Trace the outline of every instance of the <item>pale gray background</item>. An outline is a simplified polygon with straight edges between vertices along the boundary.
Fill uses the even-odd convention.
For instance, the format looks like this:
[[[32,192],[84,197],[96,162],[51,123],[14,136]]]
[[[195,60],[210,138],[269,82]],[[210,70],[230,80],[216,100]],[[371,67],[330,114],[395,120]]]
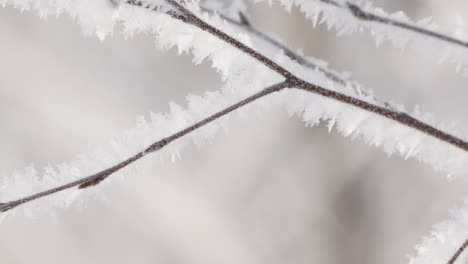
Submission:
[[[380,149],[370,148],[359,140],[351,141],[323,127],[307,128],[296,118],[288,118],[283,109],[275,109],[270,114],[232,122],[228,133],[220,133],[212,142],[201,147],[190,147],[176,164],[159,165],[152,173],[130,177],[107,193],[108,202],[90,201],[85,210],[73,208],[58,211],[58,223],[43,215],[33,220],[20,218],[0,224],[0,263],[204,263],[295,263],[395,264],[407,262],[406,256],[421,237],[429,233],[431,225],[447,218],[448,212],[467,192],[467,185],[461,181],[448,183],[442,175],[419,163],[386,156]],[[32,164],[40,167],[72,159],[79,153],[86,153],[132,126],[137,115],[168,110],[168,101],[184,104],[185,95],[220,88],[219,76],[207,65],[193,66],[189,56],[177,56],[174,51],[163,53],[155,49],[152,36],[141,36],[125,41],[118,33],[101,44],[96,38],[85,38],[77,25],[66,17],[41,20],[34,14],[0,7],[0,177]],[[443,120],[456,120],[464,131],[468,131],[466,99],[468,94],[467,79],[455,74],[453,65],[437,64],[431,54],[417,54],[413,50],[399,51],[387,45],[376,49],[373,40],[367,33],[337,38],[322,27],[314,29],[295,9],[291,15],[276,6],[270,8],[263,4],[254,6],[253,21],[267,31],[282,37],[291,46],[303,49],[306,54],[327,60],[335,69],[352,71],[356,80],[372,88],[379,95],[414,107],[417,102]],[[383,0],[375,2],[389,11],[403,10],[417,20],[431,15],[442,26],[453,27],[456,23],[455,12],[468,17],[468,4],[463,0]]]

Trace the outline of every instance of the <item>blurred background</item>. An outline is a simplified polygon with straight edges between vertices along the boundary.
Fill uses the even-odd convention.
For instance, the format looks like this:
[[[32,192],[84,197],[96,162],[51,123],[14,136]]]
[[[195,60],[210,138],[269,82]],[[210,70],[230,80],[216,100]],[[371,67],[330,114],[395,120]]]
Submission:
[[[457,206],[468,191],[463,180],[448,182],[443,174],[413,160],[405,161],[398,157],[389,157],[379,149],[369,147],[359,140],[353,141],[329,131],[323,125],[308,129],[296,118],[289,118],[283,109],[273,109],[269,114],[231,122],[229,131],[220,133],[208,145],[188,148],[176,164],[155,162],[154,169],[125,179],[122,184],[115,185],[106,193],[107,201],[89,200],[84,210],[73,207],[57,212],[57,222],[42,214],[34,219],[18,217],[0,224],[0,262],[5,264],[28,263],[157,263],[177,264],[214,263],[297,263],[404,264],[422,236],[429,234],[432,225],[447,218],[450,208]],[[184,105],[187,93],[198,94],[221,87],[220,77],[206,64],[194,67],[189,56],[178,56],[173,50],[163,53],[155,49],[153,36],[140,35],[125,41],[118,32],[101,44],[97,38],[84,37],[78,25],[66,16],[44,20],[35,14],[6,7],[0,10],[0,178],[33,164],[39,168],[73,159],[77,154],[87,153],[133,126],[137,116],[168,110],[168,102],[173,101]],[[252,4],[252,21],[261,28],[280,37],[292,47],[302,49],[305,54],[325,60],[336,70],[353,72],[353,77],[381,97],[402,103],[411,108],[418,104],[426,111],[434,112],[439,120],[456,121],[461,131],[468,131],[467,105],[468,79],[456,74],[453,65],[438,64],[432,53],[417,53],[413,49],[397,50],[386,43],[377,49],[368,32],[338,38],[321,26],[315,28],[296,10],[289,14],[278,5]],[[416,20],[431,16],[441,27],[455,29],[460,22],[457,18],[468,16],[468,3],[463,0],[382,0],[373,2],[389,11],[403,10]]]

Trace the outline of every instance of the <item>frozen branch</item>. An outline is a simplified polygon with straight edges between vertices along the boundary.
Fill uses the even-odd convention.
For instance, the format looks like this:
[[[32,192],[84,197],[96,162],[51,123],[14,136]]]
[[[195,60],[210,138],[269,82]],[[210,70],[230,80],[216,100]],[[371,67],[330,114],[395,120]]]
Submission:
[[[220,30],[212,26],[199,18],[176,0],[165,0],[170,4],[176,8],[187,20],[191,24],[217,37],[221,40],[226,42],[250,56],[254,58],[269,68],[281,75],[292,84],[292,87],[315,93],[341,102],[387,118],[417,130],[423,133],[434,137],[468,152],[468,142],[438,129],[430,125],[418,120],[403,112],[399,112],[358,99],[336,91],[329,90],[303,80],[273,61]],[[131,4],[138,1],[131,0],[127,3]]]
[[[201,9],[207,12],[211,13],[215,13],[225,20],[232,24],[236,25],[240,27],[259,38],[283,51],[286,56],[295,61],[301,65],[310,69],[316,69],[322,73],[328,78],[333,81],[345,86],[347,83],[346,79],[340,76],[336,73],[318,65],[309,60],[303,56],[296,52],[291,48],[285,45],[271,36],[267,34],[255,27],[249,19],[241,12],[239,14],[240,22],[228,16],[210,9],[201,7]]]
[[[337,83],[343,86],[350,85],[354,91],[353,92],[357,95],[364,95],[371,96],[368,92],[360,88],[356,83],[348,81],[348,80],[337,73],[314,63],[312,61],[301,55],[292,49],[254,26],[252,22],[241,12],[239,12],[240,22],[226,15],[207,8],[201,7],[202,10],[210,13],[219,15],[222,18],[232,24],[242,28],[243,29],[273,46],[283,51],[285,55],[302,66],[303,66],[312,70],[317,70],[323,74],[332,81]],[[380,103],[388,108],[393,108],[390,103],[372,96],[375,101]],[[174,16],[174,18],[183,20],[183,18]]]
[[[339,8],[347,9],[353,16],[360,20],[373,22],[383,24],[392,27],[396,27],[402,29],[407,30],[411,32],[433,38],[452,44],[460,46],[464,48],[468,48],[468,42],[463,41],[449,36],[444,34],[433,31],[422,27],[399,21],[386,17],[367,11],[355,4],[348,1],[323,0],[322,0],[321,1]]]
[[[140,151],[133,150],[123,156],[128,158],[119,158],[119,162],[108,163],[108,164],[90,172],[82,173],[89,176],[78,179],[62,179],[62,182],[52,182],[56,187],[51,188],[51,186],[37,188],[33,191],[28,190],[18,196],[23,198],[16,199],[17,196],[5,198],[8,202],[0,203],[0,212],[5,212],[32,201],[38,199],[45,197],[73,188],[83,189],[94,186],[151,153],[158,152],[173,142],[184,137],[222,117],[259,99],[288,88],[295,91],[304,92],[301,96],[315,94],[327,99],[332,99],[341,103],[336,105],[347,106],[352,106],[353,112],[362,113],[371,113],[392,121],[391,123],[398,123],[421,133],[439,140],[439,143],[443,142],[465,152],[468,152],[468,142],[446,131],[431,124],[423,119],[419,119],[403,111],[397,110],[386,103],[366,94],[366,100],[359,96],[365,92],[360,91],[358,87],[339,74],[317,64],[296,52],[279,41],[256,28],[242,12],[239,13],[239,20],[234,19],[222,14],[218,14],[221,18],[236,26],[240,27],[252,35],[277,48],[283,51],[284,55],[302,67],[301,69],[296,71],[290,69],[292,64],[283,63],[284,61],[276,62],[271,53],[267,55],[266,50],[262,51],[257,50],[248,45],[236,39],[236,35],[229,33],[229,30],[224,30],[215,23],[208,23],[206,17],[199,16],[197,10],[190,8],[197,7],[191,5],[192,1],[178,0],[152,0],[148,1],[140,0],[110,0],[114,5],[127,4],[157,11],[168,15],[175,19],[198,28],[194,31],[201,34],[200,30],[208,32],[211,36],[203,32],[202,36],[212,38],[212,36],[230,45],[222,44],[228,47],[224,52],[231,49],[236,51],[235,55],[244,54],[256,60],[267,67],[275,73],[271,73],[268,69],[268,81],[277,83],[249,96],[242,100],[238,100],[241,96],[235,98],[230,98],[229,103],[223,102],[223,106],[202,114],[178,127],[177,129],[156,138],[163,138],[153,142],[155,138],[151,137],[151,141],[140,141],[145,142],[137,150],[144,149]],[[359,6],[350,1],[342,0],[315,0],[315,4],[320,3],[324,6],[327,5],[340,15],[344,15],[359,26],[363,25],[368,26],[372,25],[372,29],[380,29],[374,24],[380,24],[391,29],[393,35],[396,28],[406,31],[408,33],[428,37],[441,42],[448,43],[464,48],[468,48],[468,43],[457,39],[415,24],[411,22],[406,23],[404,20],[394,19],[396,16],[382,15],[384,14],[368,8]],[[100,2],[89,1],[88,4],[95,4],[99,7],[94,10],[97,14],[89,14],[85,13],[98,21],[90,19],[82,19],[81,23],[88,23],[91,27],[95,24],[100,24],[97,27],[103,35],[113,26],[114,19],[106,20],[113,17],[114,10],[102,8],[107,11],[106,15],[102,15],[103,20],[98,20],[101,16],[99,12],[100,4],[106,3],[104,1]],[[468,240],[462,241],[464,233],[459,233],[456,240],[451,237],[453,243],[445,246],[445,254],[436,255],[444,261],[451,256],[447,264],[454,264],[460,257],[468,245]],[[334,90],[333,86],[323,85],[310,80],[301,72],[302,68],[319,71],[327,80],[345,87],[350,86],[355,89],[355,96],[351,96],[344,92]],[[218,51],[216,47],[210,50],[210,46],[207,50],[197,51],[203,54],[198,57],[197,60],[212,54]],[[410,147],[405,149],[407,157],[414,150],[410,148],[420,144],[433,144],[434,142],[420,142],[416,139],[416,144],[410,143]],[[336,117],[334,109],[325,114],[321,113],[317,115],[324,119],[329,117],[333,122]],[[218,70],[222,68],[223,74],[229,73],[229,63],[216,66]],[[361,124],[362,120],[358,118],[354,128],[352,128],[350,133]],[[452,249],[453,245],[457,245],[462,243],[452,256]],[[204,11],[211,13],[217,13],[217,10],[210,10],[206,8],[200,8]],[[278,77],[279,74],[284,80],[271,81],[271,78]],[[224,53],[215,59],[211,58],[214,65],[216,60],[220,58],[224,59]],[[268,86],[266,83],[259,85],[255,84],[259,86],[251,85],[255,88]],[[27,6],[31,1],[21,1],[19,3]],[[182,51],[192,44],[188,41],[182,49]],[[107,21],[102,25],[106,25],[103,31],[100,22]],[[168,20],[175,21],[163,15],[166,23]],[[330,100],[326,101],[327,106],[333,105]],[[399,143],[400,138],[397,137],[393,142]],[[191,34],[184,31],[184,38]],[[67,8],[75,8],[71,5],[63,5]],[[463,161],[463,157],[458,160],[458,156],[455,162]],[[142,25],[140,29],[144,30],[147,25]],[[434,161],[434,156],[430,156],[429,160]],[[13,1],[3,0],[3,4]],[[186,126],[188,122],[193,122],[192,125]],[[35,8],[41,8],[37,5],[31,5]],[[147,28],[155,29],[155,27],[148,26]],[[364,111],[358,111],[353,108],[360,109]],[[170,46],[175,44],[169,41]],[[464,168],[458,165],[457,169]],[[92,174],[95,170],[100,172]],[[312,0],[309,2],[301,2],[310,4]],[[249,71],[256,68],[248,68]],[[101,169],[108,167],[105,171]],[[294,4],[294,0],[289,1]],[[240,60],[239,55],[236,60]],[[446,163],[450,163],[447,158]],[[187,27],[193,30],[193,27]],[[294,109],[300,109],[300,106]],[[112,166],[108,165],[118,163]],[[353,28],[354,24],[349,27]],[[244,67],[249,64],[245,63]],[[303,107],[301,111],[305,111]],[[31,195],[28,193],[36,193]],[[169,30],[170,33],[175,33]],[[258,77],[256,74],[254,78]],[[257,71],[251,71],[257,73]]]
[[[167,13],[174,18],[197,27],[209,33],[255,59],[277,73],[284,77],[285,81],[273,86],[268,87],[260,92],[245,99],[209,117],[170,136],[164,138],[152,144],[147,148],[124,161],[118,164],[100,172],[84,178],[26,197],[5,203],[0,204],[0,211],[6,211],[33,200],[47,196],[73,187],[84,188],[96,185],[114,173],[131,164],[152,152],[158,151],[171,142],[186,135],[203,126],[241,107],[267,95],[285,88],[294,88],[308,92],[314,93],[361,109],[384,117],[417,130],[422,133],[433,137],[468,152],[468,142],[434,127],[428,124],[416,119],[405,113],[392,110],[386,107],[370,103],[365,101],[336,91],[330,90],[303,80],[288,70],[257,51],[245,45],[228,34],[205,22],[176,0],[165,0],[175,8]],[[130,0],[126,2],[127,4],[159,10],[153,6],[149,7],[145,5],[143,1]]]
[[[430,53],[433,58],[436,51],[439,55],[434,57],[440,62],[448,62],[454,64],[457,72],[461,72],[464,76],[468,76],[468,44],[467,40],[458,38],[449,32],[441,30],[433,23],[431,19],[424,19],[416,22],[407,17],[402,11],[390,14],[379,8],[374,7],[369,1],[341,0],[276,0],[280,3],[289,11],[295,5],[305,14],[308,19],[312,21],[314,26],[318,24],[325,24],[328,29],[334,28],[337,32],[337,35],[349,34],[366,29],[374,36],[377,46],[385,40],[389,40],[395,47],[402,48],[410,45],[414,51]]]
[[[151,153],[159,151],[167,145],[176,140],[230,113],[233,111],[270,94],[281,90],[289,86],[289,82],[285,81],[268,87],[257,93],[244,99],[198,122],[169,136],[155,142],[142,151],[139,152],[133,156],[107,169],[90,176],[78,180],[41,192],[16,200],[4,203],[0,203],[0,212],[5,212],[18,206],[32,201],[41,198],[75,187],[82,189],[96,185],[114,173],[124,168]]]

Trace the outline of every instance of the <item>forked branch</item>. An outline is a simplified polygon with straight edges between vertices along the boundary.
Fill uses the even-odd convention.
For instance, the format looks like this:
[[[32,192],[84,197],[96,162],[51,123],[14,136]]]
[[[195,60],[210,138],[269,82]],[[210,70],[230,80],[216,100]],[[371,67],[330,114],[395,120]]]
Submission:
[[[246,54],[254,58],[271,69],[284,77],[285,81],[267,88],[258,93],[239,102],[175,134],[160,140],[154,143],[144,150],[138,153],[126,160],[110,168],[95,174],[67,184],[10,202],[0,204],[0,211],[6,211],[33,200],[53,194],[74,187],[85,188],[96,185],[117,171],[140,159],[148,154],[159,150],[171,142],[190,133],[195,130],[239,108],[271,93],[278,91],[287,87],[299,89],[318,94],[387,118],[417,130],[423,133],[434,137],[468,152],[468,142],[447,133],[416,119],[405,113],[395,111],[383,106],[377,105],[334,91],[306,82],[260,53],[238,41],[234,38],[222,31],[212,26],[199,18],[176,0],[165,0],[176,9],[168,14],[172,17],[197,27],[215,36],[231,45]],[[133,0],[128,0],[127,4],[148,8],[143,1]]]
[[[373,104],[357,98],[321,87],[303,80],[273,61],[220,30],[207,23],[198,17],[176,0],[165,0],[180,12],[180,15],[184,16],[187,22],[215,36],[255,59],[269,68],[281,75],[293,84],[291,88],[295,88],[300,89],[318,94],[328,98],[334,99],[343,103],[354,106],[363,110],[374,113],[387,118],[431,136],[457,147],[468,152],[468,142],[438,129],[403,112],[399,112],[382,106]],[[134,0],[130,0],[126,3],[130,4],[139,3],[140,7],[142,1]]]
[[[338,92],[327,89],[305,81],[264,55],[238,41],[231,36],[202,20],[184,6],[184,0],[164,0],[176,9],[167,13],[174,18],[192,25],[213,35],[244,53],[254,58],[275,72],[284,77],[285,81],[268,87],[257,93],[244,99],[176,133],[155,142],[142,151],[123,161],[107,169],[87,177],[16,200],[0,204],[0,211],[5,212],[28,202],[66,190],[77,187],[81,190],[98,184],[116,172],[130,165],[151,153],[159,151],[172,142],[236,110],[261,98],[286,88],[293,88],[315,93],[384,117],[414,129],[468,152],[468,143],[464,140],[440,130],[405,113],[397,111],[388,107],[375,104]],[[340,8],[345,8],[357,18],[366,21],[380,23],[404,29],[464,47],[468,47],[468,43],[422,28],[383,17],[367,12],[358,6],[349,2],[341,4],[332,0],[319,0]],[[224,16],[226,20],[243,27],[253,34],[258,36],[285,51],[285,54],[305,67],[316,68],[334,81],[344,85],[346,81],[338,75],[310,62],[284,45],[255,28],[246,17],[240,14],[240,22]],[[461,245],[447,263],[454,264],[468,245],[468,240]],[[126,0],[127,4],[149,8],[145,1],[137,0]]]

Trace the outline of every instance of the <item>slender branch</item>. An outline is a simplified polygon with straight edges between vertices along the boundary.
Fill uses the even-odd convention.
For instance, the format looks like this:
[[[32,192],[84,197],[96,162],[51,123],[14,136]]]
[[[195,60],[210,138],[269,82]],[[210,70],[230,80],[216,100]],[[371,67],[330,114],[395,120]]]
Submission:
[[[335,72],[331,71],[312,62],[308,59],[269,35],[258,29],[253,25],[243,13],[239,13],[240,21],[238,21],[228,16],[211,9],[201,6],[201,10],[212,14],[216,14],[230,23],[246,30],[257,37],[283,51],[286,56],[303,66],[310,69],[316,69],[331,80],[341,85],[346,86],[346,84],[350,84],[356,95],[363,95],[372,97],[373,100],[385,106],[386,108],[393,109],[390,103],[372,96],[367,91],[360,89],[354,82],[349,82],[344,78],[340,76]],[[129,0],[125,3],[132,5],[146,8],[154,11],[158,11],[158,7],[150,7],[144,4],[145,2],[141,0]],[[189,24],[194,24],[190,21],[188,21],[186,17],[177,13],[172,11],[167,14],[176,19]]]
[[[200,19],[182,5],[175,0],[166,0],[188,18],[188,21],[199,28],[212,34],[222,40],[241,50],[245,53],[255,58],[260,62],[287,78],[296,85],[292,87],[319,94],[325,97],[331,98],[339,101],[385,117],[429,135],[453,145],[465,151],[468,151],[468,142],[465,141],[418,120],[403,112],[397,112],[381,106],[371,104],[362,100],[309,83],[295,76],[290,72],[284,72],[285,69],[262,55],[222,32]],[[347,2],[348,9],[357,17],[361,19],[383,23],[403,28],[431,36],[446,41],[468,47],[468,44],[450,38],[446,36],[399,22],[384,18],[365,12],[357,6]],[[453,264],[468,245],[467,239],[448,262],[448,264]],[[249,28],[252,28],[249,22],[241,24]],[[281,46],[277,41],[274,45]],[[333,2],[328,0],[321,0],[327,2]],[[262,35],[260,32],[256,34]]]
[[[189,23],[217,37],[248,55],[253,57],[263,64],[289,80],[292,85],[290,88],[295,88],[319,94],[325,97],[331,98],[341,102],[379,115],[395,121],[406,126],[413,128],[425,134],[436,138],[468,152],[468,142],[438,129],[430,125],[418,120],[403,112],[399,112],[388,108],[370,103],[363,100],[321,87],[308,82],[296,76],[268,58],[237,40],[216,28],[199,18],[184,6],[180,4],[177,0],[165,0],[170,4],[176,8],[186,18]],[[129,3],[133,2],[135,0],[130,0]]]
[[[257,60],[277,73],[283,76],[286,80],[282,82],[268,87],[176,133],[155,142],[133,156],[109,168],[84,178],[22,198],[8,202],[0,203],[0,212],[5,212],[31,201],[52,195],[56,193],[76,187],[83,189],[97,185],[108,177],[151,153],[159,151],[172,142],[240,108],[261,98],[286,88],[294,88],[318,94],[328,98],[336,100],[379,115],[407,126],[464,150],[468,152],[468,142],[447,133],[416,119],[405,113],[393,110],[388,105],[380,106],[334,91],[326,89],[303,80],[257,51],[245,45],[229,35],[213,26],[203,21],[176,0],[165,0],[179,11],[177,12],[171,11],[167,13],[174,18],[195,26],[215,36]],[[330,79],[345,86],[347,81],[336,74],[311,62],[288,47],[259,30],[255,28],[243,13],[239,13],[240,22],[220,14],[224,19],[246,29],[253,34],[283,50],[288,57],[296,61],[303,66],[313,69],[317,69]],[[468,47],[468,43],[422,28],[379,16],[365,11],[355,4],[346,2],[345,6],[358,19],[380,23],[401,28],[464,47]],[[446,264],[454,264],[468,246],[468,238],[457,250]],[[128,0],[127,4],[149,8],[140,0]],[[320,0],[324,2],[339,7],[344,7],[333,0]]]
[[[249,47],[237,40],[233,37],[213,26],[205,22],[187,9],[181,4],[176,0],[166,0],[166,2],[172,6],[184,16],[188,23],[193,25],[203,30],[208,32],[213,35],[238,49],[257,60],[266,66],[282,76],[288,80],[292,80],[296,78],[295,76],[283,67],[278,64],[274,62],[269,58],[261,54],[253,49]],[[138,0],[130,0],[126,3],[131,4],[137,3],[139,6],[143,6],[144,1]]]
[[[433,31],[424,28],[416,25],[412,25],[389,18],[385,17],[366,11],[357,5],[347,1],[343,4],[338,3],[334,0],[320,0],[321,2],[329,4],[334,6],[338,8],[346,9],[355,17],[360,20],[374,22],[387,25],[389,26],[407,30],[411,32],[423,35],[430,37],[466,48],[468,48],[468,42],[464,41]]]
[[[395,111],[391,109],[371,104],[362,100],[309,83],[295,76],[290,72],[284,72],[285,69],[270,60],[259,53],[242,44],[238,41],[215,28],[197,17],[183,6],[174,0],[165,0],[178,9],[182,14],[186,16],[188,21],[199,28],[212,34],[222,40],[241,50],[245,53],[257,59],[257,60],[285,77],[297,86],[289,88],[296,88],[319,94],[325,97],[331,98],[339,101],[385,117],[412,128],[450,144],[455,146],[465,151],[468,151],[468,142],[465,141],[438,129],[430,125],[416,119],[405,113]],[[468,240],[466,240],[449,261],[448,264],[453,264],[468,245]],[[356,6],[354,6],[348,3],[350,10],[359,14],[367,15]],[[390,20],[387,21],[390,25],[402,26],[402,23],[394,23]],[[370,15],[368,20],[372,20],[378,17]],[[385,19],[381,19],[376,22],[387,23]],[[408,30],[415,27],[406,25]],[[419,33],[424,33],[426,30],[420,30]],[[250,23],[247,23],[247,27],[251,28]],[[429,36],[438,36],[436,33]],[[443,38],[441,40],[448,40]]]
[[[207,8],[201,7],[201,9],[207,12],[212,13],[216,13],[222,18],[230,23],[242,28],[252,34],[259,38],[283,51],[286,56],[303,66],[312,69],[316,69],[324,74],[328,78],[333,81],[342,85],[345,86],[347,82],[346,79],[340,76],[336,73],[329,70],[314,63],[279,41],[255,27],[248,19],[243,13],[239,13],[240,21],[238,21],[228,16],[223,14]]]
[[[271,36],[256,28],[248,19],[243,13],[239,12],[240,22],[228,16],[211,9],[206,8],[201,6],[201,9],[209,13],[215,14],[215,13],[225,20],[232,24],[244,29],[245,30],[259,38],[268,43],[283,51],[285,55],[302,66],[313,70],[315,69],[324,74],[330,80],[339,84],[343,86],[350,85],[356,95],[363,95],[372,97],[373,100],[382,104],[389,109],[393,109],[390,103],[380,99],[373,96],[368,92],[362,89],[360,89],[356,83],[348,81],[337,73],[333,71],[329,70],[314,63],[305,57],[296,52],[292,49]]]
[[[468,238],[457,250],[447,263],[448,264],[454,264],[459,257],[468,246]]]
[[[81,189],[93,186],[99,183],[117,171],[126,167],[150,153],[158,151],[173,141],[186,135],[201,127],[239,108],[271,93],[287,88],[295,88],[314,93],[336,100],[385,117],[429,135],[459,148],[468,152],[468,142],[446,133],[414,118],[405,113],[395,111],[381,106],[375,105],[359,99],[306,82],[284,68],[258,52],[242,43],[220,30],[203,21],[185,7],[175,0],[165,0],[177,9],[168,13],[168,14],[175,18],[199,28],[215,36],[262,63],[285,78],[284,82],[268,87],[261,91],[187,128],[160,140],[147,147],[147,148],[124,161],[112,167],[95,174],[64,185],[41,192],[16,200],[5,203],[0,203],[0,211],[4,212],[14,208],[20,205],[70,188],[77,187]],[[148,8],[142,1],[134,0],[128,0],[127,3],[133,5]]]
[[[112,167],[92,175],[63,185],[41,192],[16,200],[4,203],[0,203],[0,212],[5,212],[18,206],[32,201],[41,198],[75,187],[82,189],[96,185],[114,173],[124,168],[149,154],[160,150],[170,143],[226,115],[231,112],[270,94],[281,90],[289,86],[289,82],[286,81],[270,86],[210,116],[176,133],[155,142],[142,151]]]

